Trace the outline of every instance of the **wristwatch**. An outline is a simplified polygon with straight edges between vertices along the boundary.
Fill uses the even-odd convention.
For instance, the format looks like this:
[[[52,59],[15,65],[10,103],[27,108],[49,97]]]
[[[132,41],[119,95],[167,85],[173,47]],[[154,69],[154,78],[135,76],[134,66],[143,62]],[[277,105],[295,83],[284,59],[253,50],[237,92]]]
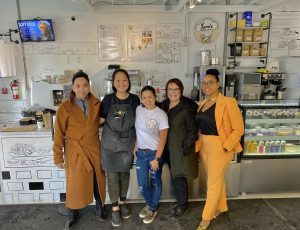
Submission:
[[[160,161],[161,158],[159,157],[154,158],[158,161]]]

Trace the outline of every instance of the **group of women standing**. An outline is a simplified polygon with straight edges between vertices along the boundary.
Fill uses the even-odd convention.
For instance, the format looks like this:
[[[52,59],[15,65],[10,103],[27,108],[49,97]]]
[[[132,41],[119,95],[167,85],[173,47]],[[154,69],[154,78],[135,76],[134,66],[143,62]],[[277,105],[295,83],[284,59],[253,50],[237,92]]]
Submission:
[[[198,161],[199,155],[195,152],[200,152],[208,176],[207,185],[207,199],[198,229],[206,229],[209,225],[211,220],[222,212],[227,211],[226,195],[224,173],[234,154],[241,151],[240,138],[243,133],[243,121],[235,99],[226,97],[219,93],[218,70],[208,70],[201,83],[202,91],[208,96],[199,106],[193,101],[183,96],[184,87],[181,81],[175,78],[168,81],[166,85],[166,91],[167,99],[158,106],[154,88],[146,85],[141,92],[141,106],[139,99],[136,95],[129,93],[131,84],[128,74],[125,70],[119,69],[113,73],[113,93],[105,96],[101,104],[90,92],[88,76],[83,72],[76,73],[73,78],[72,94],[71,98],[62,104],[57,112],[55,125],[54,152],[54,162],[60,168],[66,170],[67,198],[68,215],[65,229],[72,227],[77,219],[79,209],[83,208],[92,202],[93,193],[96,201],[95,209],[97,218],[102,221],[105,219],[104,205],[105,197],[105,171],[107,179],[108,191],[112,207],[112,225],[116,227],[121,225],[123,221],[131,216],[130,208],[126,204],[126,197],[129,184],[130,171],[135,157],[138,187],[145,200],[146,204],[139,214],[145,224],[151,223],[156,215],[162,189],[161,175],[164,161],[169,165],[176,204],[170,211],[170,218],[179,219],[188,211],[188,181],[197,177],[198,173]],[[101,140],[101,148],[99,138],[99,123],[104,124]],[[63,153],[63,148],[65,144],[66,154],[64,160]]]

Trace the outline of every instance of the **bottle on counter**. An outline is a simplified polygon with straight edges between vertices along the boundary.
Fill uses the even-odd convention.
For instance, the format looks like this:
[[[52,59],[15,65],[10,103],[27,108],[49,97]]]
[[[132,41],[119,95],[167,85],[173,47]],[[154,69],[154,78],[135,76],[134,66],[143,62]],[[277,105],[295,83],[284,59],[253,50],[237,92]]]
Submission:
[[[264,142],[265,141],[259,141],[258,149],[258,153],[264,153],[264,147],[265,149]]]
[[[276,153],[280,153],[281,151],[281,141],[276,141],[275,146],[276,146],[275,151]]]
[[[265,153],[270,153],[271,152],[271,148],[270,150],[271,146],[271,142],[270,141],[266,141],[265,144]]]
[[[252,143],[252,147],[251,150],[252,148],[251,152],[256,153],[257,153],[258,143],[255,141],[253,141]]]
[[[281,141],[281,152],[284,153],[286,149],[286,141],[282,140],[284,141]]]
[[[270,153],[275,153],[276,151],[276,145],[275,141],[271,141],[270,148]]]

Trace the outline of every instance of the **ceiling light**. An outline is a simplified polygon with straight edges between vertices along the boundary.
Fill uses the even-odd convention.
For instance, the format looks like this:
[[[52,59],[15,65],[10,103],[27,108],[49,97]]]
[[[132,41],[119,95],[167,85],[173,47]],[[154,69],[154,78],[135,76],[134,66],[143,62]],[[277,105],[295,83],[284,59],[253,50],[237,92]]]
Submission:
[[[194,0],[189,0],[190,5],[189,6],[190,9],[194,8],[195,6],[194,2],[192,1]]]
[[[201,3],[203,1],[201,0],[197,0],[197,2]]]

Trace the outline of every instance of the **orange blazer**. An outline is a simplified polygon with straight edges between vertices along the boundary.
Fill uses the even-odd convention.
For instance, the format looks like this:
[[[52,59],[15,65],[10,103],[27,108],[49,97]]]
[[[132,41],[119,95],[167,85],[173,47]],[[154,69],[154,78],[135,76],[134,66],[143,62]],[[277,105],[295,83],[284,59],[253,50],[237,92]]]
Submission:
[[[223,147],[229,151],[229,152],[233,152],[238,153],[242,151],[242,147],[240,143],[241,136],[244,134],[244,124],[243,120],[242,115],[238,106],[236,99],[232,97],[227,97],[219,93],[216,103],[215,114],[216,124],[218,133],[223,143]],[[200,152],[201,146],[201,140],[200,129],[199,131],[199,137],[196,143],[196,152]],[[198,112],[207,100],[205,99],[199,104]]]

